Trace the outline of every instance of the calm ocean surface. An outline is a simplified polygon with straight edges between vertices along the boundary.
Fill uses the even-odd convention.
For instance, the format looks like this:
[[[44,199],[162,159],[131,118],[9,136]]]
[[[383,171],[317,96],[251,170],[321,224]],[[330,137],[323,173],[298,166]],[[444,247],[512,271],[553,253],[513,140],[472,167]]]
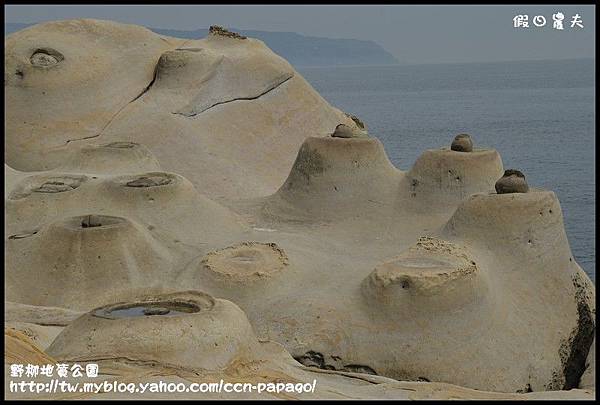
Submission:
[[[562,206],[568,238],[576,260],[595,283],[595,84],[593,59],[580,60],[405,66],[347,67],[306,67],[297,69],[325,99],[338,108],[358,116],[368,127],[370,134],[382,140],[391,161],[399,168],[407,171],[424,150],[449,145],[456,134],[463,132],[471,134],[476,146],[492,147],[500,152],[505,168],[515,168],[524,172],[530,186],[551,189],[556,193]]]

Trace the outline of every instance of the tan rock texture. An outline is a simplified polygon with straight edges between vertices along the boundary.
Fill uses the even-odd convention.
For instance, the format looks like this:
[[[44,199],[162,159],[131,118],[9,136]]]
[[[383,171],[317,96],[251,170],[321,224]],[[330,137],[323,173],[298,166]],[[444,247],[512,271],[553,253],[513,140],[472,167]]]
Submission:
[[[357,118],[328,105],[290,65],[257,40],[237,37],[217,28],[204,40],[165,38],[140,27],[95,20],[74,20],[40,24],[8,36],[5,42],[6,153],[5,176],[5,325],[30,335],[37,347],[58,360],[100,361],[112,378],[135,380],[201,381],[224,376],[252,381],[318,381],[318,391],[308,398],[491,399],[594,398],[595,287],[573,258],[565,232],[560,204],[554,192],[531,187],[524,193],[497,193],[495,187],[504,172],[501,156],[491,146],[477,145],[470,152],[451,150],[451,134],[435,149],[424,151],[408,172],[393,167],[380,140]],[[14,334],[5,350],[5,363],[35,352]],[[344,136],[330,136],[343,123]],[[245,397],[286,398],[283,394]]]

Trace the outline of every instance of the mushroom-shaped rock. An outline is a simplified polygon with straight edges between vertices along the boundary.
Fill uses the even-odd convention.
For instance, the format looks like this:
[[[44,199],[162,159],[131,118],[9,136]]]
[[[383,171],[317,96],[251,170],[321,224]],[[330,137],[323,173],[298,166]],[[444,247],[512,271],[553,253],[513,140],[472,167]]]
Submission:
[[[496,182],[495,187],[497,194],[518,193],[525,193],[529,191],[529,188],[523,173],[517,170],[509,169],[504,172],[504,175]]]
[[[401,173],[390,162],[379,139],[366,137],[362,138],[310,137],[305,140],[299,151],[295,162],[286,181],[274,195],[268,197],[263,211],[278,218],[286,218],[297,215],[309,221],[326,217],[330,219],[354,211],[366,210],[374,205],[370,200],[385,201],[392,201],[396,196]]]
[[[390,311],[394,317],[403,318],[414,317],[418,312],[430,315],[435,312],[454,311],[473,302],[477,303],[486,296],[487,287],[480,277],[480,272],[475,262],[469,257],[464,248],[450,242],[430,237],[421,237],[415,246],[393,259],[380,264],[362,283],[362,295],[373,305],[384,311]]]
[[[493,244],[495,251],[501,251],[504,247],[515,254],[515,250],[535,251],[539,254],[541,249],[549,254],[564,254],[568,259],[570,252],[564,228],[560,204],[555,194],[551,191],[537,189],[533,189],[527,193],[511,193],[507,194],[485,193],[477,193],[472,195],[460,204],[446,225],[445,232],[449,235],[457,235],[475,243],[486,243]]]
[[[82,361],[127,358],[135,361],[152,362],[195,370],[222,370],[233,361],[253,358],[258,350],[258,342],[243,311],[232,302],[214,298],[201,292],[187,291],[186,292],[145,296],[95,309],[79,318],[62,331],[47,350],[52,356],[63,361],[75,360]]]
[[[469,134],[458,134],[454,139],[451,145],[451,150],[461,152],[473,152],[473,143]]]
[[[417,211],[427,210],[427,212],[442,210],[453,210],[463,200],[473,193],[494,191],[494,184],[504,170],[501,158],[497,151],[492,149],[476,149],[469,153],[458,153],[447,148],[427,150],[419,157],[405,178],[405,192],[408,197],[407,205]]]
[[[273,276],[283,270],[288,263],[288,259],[284,251],[274,243],[244,242],[243,243],[214,251],[207,254],[202,260],[201,264],[203,268],[217,276],[225,279],[231,282],[249,282],[259,279]]]
[[[265,243],[248,241],[211,251],[204,255],[197,258],[186,265],[177,280],[177,285],[186,286],[193,288],[201,288],[215,295],[228,299],[236,300],[235,302],[243,307],[243,303],[239,300],[239,293],[242,289],[247,295],[274,286],[281,286],[285,281],[281,278],[289,264],[289,260],[285,251],[275,243]]]
[[[85,310],[111,302],[124,296],[129,296],[130,292],[138,288],[148,288],[156,286],[170,285],[175,276],[173,272],[175,261],[172,255],[173,251],[169,251],[140,224],[126,218],[104,215],[89,214],[55,221],[35,232],[8,239],[4,245],[7,258],[6,273],[7,298],[12,301],[31,305],[63,307],[72,309]]]

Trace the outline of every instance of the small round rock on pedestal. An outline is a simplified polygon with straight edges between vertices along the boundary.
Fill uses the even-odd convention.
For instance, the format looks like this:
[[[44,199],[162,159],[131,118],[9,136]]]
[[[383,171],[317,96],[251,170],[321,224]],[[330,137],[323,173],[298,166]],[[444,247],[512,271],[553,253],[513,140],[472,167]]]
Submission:
[[[451,145],[451,150],[461,152],[473,152],[473,144],[470,135],[466,134],[458,134],[454,139]]]
[[[503,177],[496,182],[495,187],[497,194],[516,193],[524,193],[528,192],[529,188],[523,173],[517,170],[510,169],[505,171]]]

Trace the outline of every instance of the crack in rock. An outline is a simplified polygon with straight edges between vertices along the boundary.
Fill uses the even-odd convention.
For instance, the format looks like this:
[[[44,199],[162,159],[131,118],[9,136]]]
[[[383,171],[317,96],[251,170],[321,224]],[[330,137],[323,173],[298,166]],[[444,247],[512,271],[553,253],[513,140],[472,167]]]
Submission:
[[[577,307],[577,323],[575,327],[568,338],[563,341],[559,349],[559,353],[561,361],[561,369],[558,371],[554,371],[552,381],[546,386],[547,390],[570,390],[578,387],[581,378],[586,368],[587,357],[595,335],[595,310],[591,309],[588,303],[590,296],[589,292],[580,276],[576,274],[572,277],[572,281],[575,288],[575,299]]]
[[[291,75],[279,83],[272,86],[256,96],[248,97],[242,97],[234,98],[230,100],[223,101],[215,103],[197,112],[186,113],[180,112],[174,112],[171,114],[181,115],[190,118],[200,114],[216,106],[225,104],[237,101],[248,101],[255,100],[265,95],[278,88],[294,77],[294,74]]]
[[[84,140],[99,137],[125,108],[142,97],[143,95],[147,93],[154,84],[157,78],[158,64],[154,67],[154,73],[152,79],[146,87],[135,97],[117,111],[102,128],[99,133],[89,136],[80,138],[70,139],[66,141],[66,145],[71,142]]]

